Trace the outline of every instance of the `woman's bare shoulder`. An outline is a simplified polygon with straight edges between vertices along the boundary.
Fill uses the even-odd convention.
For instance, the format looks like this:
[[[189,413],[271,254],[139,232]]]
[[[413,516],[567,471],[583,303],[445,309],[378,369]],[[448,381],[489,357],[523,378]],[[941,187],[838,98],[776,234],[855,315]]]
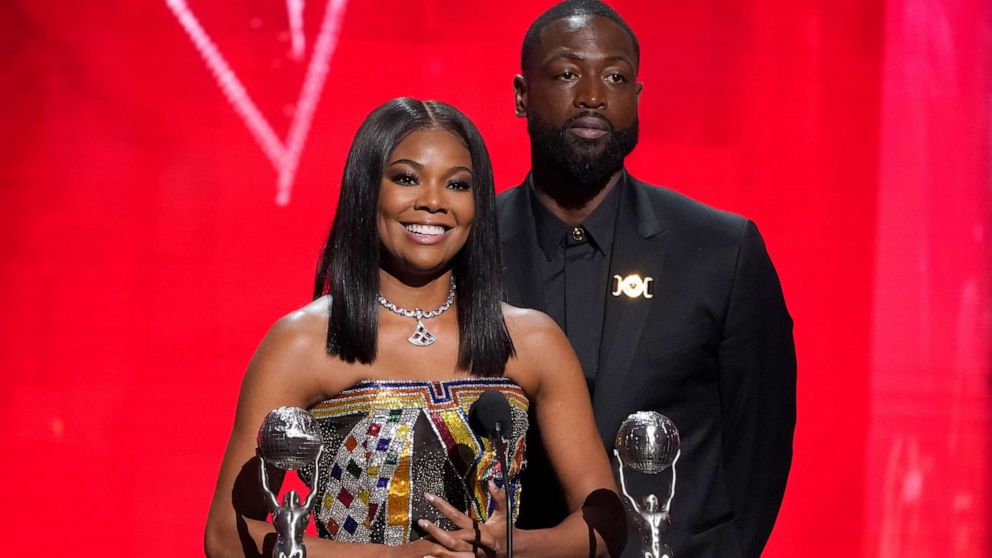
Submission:
[[[304,399],[318,399],[328,390],[327,379],[336,377],[335,370],[344,363],[327,353],[327,312],[330,297],[322,297],[280,318],[273,324],[256,351],[245,377],[250,384],[271,387],[276,384],[283,390],[290,390],[297,397]]]
[[[266,336],[263,345],[268,344],[274,349],[298,351],[326,345],[328,310],[330,302],[330,296],[326,295],[278,319],[273,325]]]
[[[545,313],[532,309],[520,308],[504,303],[503,308],[504,319],[514,345],[516,357],[509,365],[518,373],[535,376],[539,383],[541,379],[554,375],[561,366],[574,360],[575,357],[567,338],[553,319]]]
[[[518,307],[502,302],[502,311],[509,333],[517,344],[517,337],[533,335],[552,335],[561,333],[560,329],[554,320],[546,314],[538,310]]]

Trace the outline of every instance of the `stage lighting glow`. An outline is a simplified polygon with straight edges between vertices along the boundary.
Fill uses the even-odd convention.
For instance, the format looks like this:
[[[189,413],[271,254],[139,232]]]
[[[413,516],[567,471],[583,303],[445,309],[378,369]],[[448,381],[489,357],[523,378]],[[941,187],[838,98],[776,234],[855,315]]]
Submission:
[[[166,0],[167,5],[191,39],[225,96],[274,167],[277,173],[277,187],[276,204],[283,206],[289,203],[300,156],[305,145],[313,117],[330,68],[330,60],[336,47],[347,0],[328,0],[321,26],[285,139],[280,138],[255,103],[247,90],[185,0]],[[287,0],[294,57],[302,58],[305,45],[303,33],[303,0]]]

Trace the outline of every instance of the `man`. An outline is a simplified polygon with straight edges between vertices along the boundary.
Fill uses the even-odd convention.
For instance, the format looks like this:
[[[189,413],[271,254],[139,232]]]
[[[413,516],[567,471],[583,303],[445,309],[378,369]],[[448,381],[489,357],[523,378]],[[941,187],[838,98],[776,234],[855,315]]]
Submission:
[[[637,107],[642,85],[636,81],[640,52],[634,33],[614,11],[600,2],[581,0],[558,4],[538,18],[527,33],[522,50],[522,72],[514,81],[517,116],[527,118],[533,168],[525,183],[502,194],[498,200],[508,302],[545,311],[563,327],[579,356],[590,387],[597,424],[607,449],[611,451],[619,424],[632,412],[654,410],[671,418],[681,431],[682,447],[672,511],[671,545],[676,557],[758,557],[772,529],[788,475],[795,418],[795,357],[791,323],[775,271],[755,225],[742,217],[713,209],[668,190],[645,185],[627,174],[622,163],[637,143]],[[524,483],[520,526],[537,527],[556,523],[566,512],[543,458],[538,432],[530,442],[530,469]],[[630,490],[641,495],[664,490],[661,480],[643,475],[627,479]],[[637,556],[638,538],[630,538],[624,556]]]

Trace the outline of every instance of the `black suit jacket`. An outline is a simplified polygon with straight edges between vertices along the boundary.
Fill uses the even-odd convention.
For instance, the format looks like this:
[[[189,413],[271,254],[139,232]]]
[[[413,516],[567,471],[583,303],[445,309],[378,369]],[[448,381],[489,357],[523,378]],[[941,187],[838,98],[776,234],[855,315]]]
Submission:
[[[790,467],[795,416],[796,365],[791,320],[784,302],[779,281],[755,224],[739,216],[716,210],[669,190],[650,186],[624,174],[618,186],[623,189],[614,237],[609,275],[637,274],[655,279],[653,299],[607,296],[598,370],[592,397],[595,418],[606,449],[611,455],[618,426],[632,411],[655,410],[671,418],[680,430],[682,453],[676,467],[678,478],[672,508],[671,546],[677,558],[712,557],[727,558],[759,556],[775,522]],[[527,183],[498,196],[498,209],[507,302],[519,306],[544,310],[544,293],[537,277],[538,259],[544,257],[537,242]],[[539,431],[529,438],[529,470],[525,473],[520,526],[537,527],[556,524],[566,513],[561,494],[541,450]],[[634,495],[664,492],[657,478],[642,475],[628,478],[628,488]],[[630,536],[623,557],[638,556],[638,538]]]

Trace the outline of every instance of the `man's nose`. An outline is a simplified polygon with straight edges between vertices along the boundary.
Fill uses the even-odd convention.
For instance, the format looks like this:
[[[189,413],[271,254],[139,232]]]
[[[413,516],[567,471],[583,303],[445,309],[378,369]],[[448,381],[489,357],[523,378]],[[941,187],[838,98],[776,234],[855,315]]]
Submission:
[[[578,108],[587,109],[597,109],[601,110],[606,108],[606,95],[605,84],[599,78],[587,78],[580,80],[574,101],[574,105]]]

